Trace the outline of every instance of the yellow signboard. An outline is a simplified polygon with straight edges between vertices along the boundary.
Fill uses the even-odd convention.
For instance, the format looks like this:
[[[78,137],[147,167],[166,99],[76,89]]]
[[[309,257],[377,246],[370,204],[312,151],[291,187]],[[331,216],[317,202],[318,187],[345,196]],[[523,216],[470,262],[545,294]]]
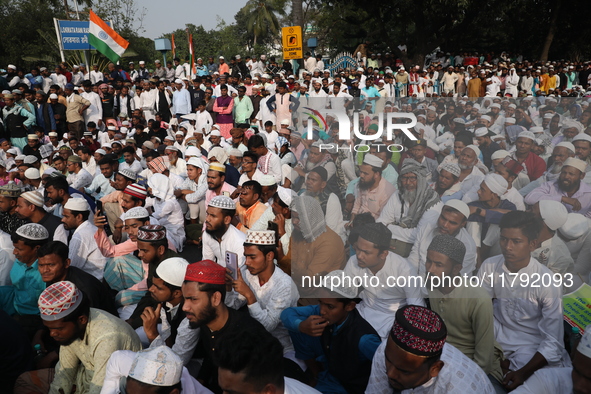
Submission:
[[[297,59],[303,59],[303,38],[302,33],[301,26],[282,27],[283,58],[288,60]]]

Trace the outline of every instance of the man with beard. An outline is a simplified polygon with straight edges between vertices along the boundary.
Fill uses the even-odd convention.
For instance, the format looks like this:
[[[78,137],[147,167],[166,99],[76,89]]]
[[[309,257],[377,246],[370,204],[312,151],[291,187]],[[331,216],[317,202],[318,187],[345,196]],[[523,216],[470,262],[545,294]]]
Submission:
[[[212,199],[217,196],[230,196],[235,191],[235,187],[226,182],[225,183],[226,173],[226,165],[216,162],[211,162],[207,174],[207,181],[208,189],[205,195],[205,201],[206,207]]]
[[[542,159],[534,153],[532,151],[535,141],[535,135],[529,131],[524,131],[519,134],[515,144],[516,149],[512,156],[516,160],[525,167],[527,174],[532,182],[542,176],[546,168],[546,164],[543,159]]]
[[[460,169],[460,174],[458,180],[458,184],[460,184],[460,190],[448,197],[451,199],[463,199],[467,202],[464,198],[469,192],[480,184],[484,178],[484,174],[482,172],[477,166],[479,159],[480,152],[479,148],[474,145],[469,145],[464,147],[458,159],[458,165]]]
[[[324,213],[327,226],[337,233],[345,243],[347,236],[344,224],[341,203],[337,195],[326,190],[327,180],[327,173],[325,167],[315,167],[307,174],[306,183],[306,189],[303,194],[314,198],[319,201]]]
[[[159,304],[154,308],[149,306],[145,308],[142,314],[144,336],[149,341],[143,345],[151,347],[168,346],[180,356],[184,364],[188,363],[192,356],[199,337],[199,331],[189,328],[189,321],[182,310],[184,301],[181,289],[189,263],[184,259],[176,257],[163,260],[157,268],[149,291],[153,299]]]
[[[432,183],[431,187],[436,191],[443,203],[451,199],[453,194],[460,190],[459,177],[461,173],[460,167],[454,163],[446,163],[439,166],[439,175],[437,181]]]
[[[416,239],[417,229],[426,223],[434,221],[441,211],[442,203],[437,193],[427,184],[427,169],[412,159],[407,159],[402,167],[398,180],[399,186],[398,193],[392,194],[376,221],[385,224],[392,233],[392,238],[395,243],[395,253],[407,258]]]
[[[534,181],[529,183],[520,189],[519,192],[522,196],[526,196],[526,195],[546,182],[550,182],[556,180],[560,174],[565,161],[569,158],[575,157],[575,152],[576,150],[573,144],[569,142],[561,142],[556,146],[554,147],[551,158],[552,158],[552,165],[550,165],[544,175]]]
[[[401,308],[396,312],[394,324],[388,336],[377,349],[372,364],[372,370],[365,393],[370,394],[378,394],[396,392],[415,392],[460,394],[468,390],[484,394],[495,394],[494,390],[484,371],[475,363],[446,341],[448,336],[445,322],[438,314],[424,307],[413,305],[408,305]]]
[[[17,229],[28,222],[28,220],[20,217],[16,212],[16,210],[18,199],[21,194],[21,189],[13,182],[9,182],[9,183],[0,187],[0,230],[1,230],[8,234],[12,234]]]
[[[49,379],[42,383],[46,383],[45,390],[53,393],[64,392],[71,393],[74,389],[77,392],[98,393],[102,388],[108,360],[113,352],[119,350],[138,351],[142,349],[138,336],[133,330],[120,319],[110,314],[98,309],[91,308],[87,297],[73,283],[66,281],[60,281],[50,286],[41,293],[38,303],[39,309],[43,323],[49,330],[51,336],[60,344],[59,361],[55,370],[55,376],[49,387]]]
[[[571,157],[565,161],[557,180],[547,182],[530,192],[525,198],[526,204],[533,205],[540,200],[552,200],[561,202],[565,205],[569,213],[574,212],[579,213],[587,217],[591,217],[591,186],[581,181],[584,179],[587,165],[584,161]]]
[[[486,128],[482,127],[475,130],[475,134],[479,149],[480,149],[483,157],[484,164],[487,168],[491,168],[492,161],[491,157],[494,152],[502,148],[495,142],[490,139],[497,135]]]
[[[209,201],[206,209],[205,232],[202,237],[203,248],[202,255],[204,259],[215,261],[223,267],[226,265],[226,252],[236,253],[239,266],[242,266],[244,259],[243,253],[244,249],[243,244],[246,237],[244,233],[239,230],[231,223],[236,213],[236,204],[229,196],[215,196]]]
[[[340,237],[332,230],[326,224],[320,203],[314,198],[307,196],[299,196],[292,205],[292,221],[293,227],[290,251],[292,258],[291,275],[295,283],[302,283],[303,276],[310,277],[319,276],[321,277],[330,272],[343,268],[345,261],[344,244]],[[301,298],[306,298],[314,293],[315,287],[301,287],[300,292]]]
[[[427,151],[427,143],[425,139],[420,139],[415,141],[411,140],[408,142],[407,146],[409,154],[406,158],[402,158],[399,165],[401,169],[407,159],[413,159],[422,166],[426,169],[427,182],[436,179],[437,175],[437,170],[438,164],[436,160],[426,157],[425,155]]]
[[[470,210],[467,204],[459,200],[451,200],[446,201],[436,222],[431,222],[418,229],[417,239],[411,250],[408,260],[414,267],[420,276],[424,277],[426,273],[425,264],[427,260],[427,250],[433,239],[437,236],[443,234],[451,236],[460,241],[465,245],[466,252],[462,260],[461,275],[465,274],[471,276],[476,266],[476,245],[471,236],[465,228],[467,219],[470,215]]]
[[[448,332],[447,342],[451,344],[476,363],[482,368],[495,388],[496,393],[506,393],[501,384],[503,379],[500,362],[502,355],[502,348],[495,342],[494,331],[493,307],[485,290],[463,282],[457,286],[454,278],[463,276],[463,268],[462,263],[465,259],[466,247],[462,241],[448,234],[441,234],[434,237],[428,246],[426,258],[426,269],[429,279],[427,283],[428,293],[432,310],[440,315],[447,324]]]
[[[366,154],[362,163],[359,168],[359,181],[357,185],[355,202],[353,206],[351,219],[347,225],[350,228],[356,215],[369,211],[374,218],[378,218],[387,202],[389,197],[395,193],[396,188],[381,176],[382,170],[383,160],[376,156],[371,154]]]
[[[254,330],[264,330],[263,326],[247,313],[240,312],[225,305],[226,289],[226,269],[210,260],[204,260],[189,265],[186,271],[185,280],[182,286],[182,291],[185,302],[182,308],[192,329],[200,329],[200,339],[204,352],[203,356],[204,360],[199,372],[198,379],[204,382],[204,385],[215,393],[222,393],[218,383],[218,374],[217,367],[220,344],[228,339],[233,330],[249,331]]]
[[[588,165],[591,164],[591,136],[585,133],[581,133],[574,137],[572,141],[573,146],[575,147],[575,151],[576,157],[586,162]]]
[[[563,125],[561,132],[557,136],[552,139],[552,145],[556,145],[561,142],[564,141],[572,142],[575,136],[576,136],[583,131],[580,123],[574,120],[567,120]]]

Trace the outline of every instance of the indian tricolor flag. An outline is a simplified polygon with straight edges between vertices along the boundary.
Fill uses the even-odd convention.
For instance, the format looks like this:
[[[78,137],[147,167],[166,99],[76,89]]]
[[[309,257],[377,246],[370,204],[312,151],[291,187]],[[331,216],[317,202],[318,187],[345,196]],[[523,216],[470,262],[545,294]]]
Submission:
[[[124,39],[118,34],[91,10],[90,9],[89,42],[98,51],[107,57],[115,64],[123,54],[130,43]]]

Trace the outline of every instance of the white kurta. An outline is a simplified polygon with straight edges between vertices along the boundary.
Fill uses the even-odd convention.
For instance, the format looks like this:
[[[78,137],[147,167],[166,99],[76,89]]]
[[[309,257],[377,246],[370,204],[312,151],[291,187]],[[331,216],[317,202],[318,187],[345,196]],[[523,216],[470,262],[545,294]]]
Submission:
[[[244,264],[241,269],[242,276],[244,280],[256,296],[257,301],[248,307],[250,315],[264,326],[266,330],[278,339],[282,344],[284,354],[295,351],[288,331],[283,325],[280,318],[281,313],[287,308],[292,307],[296,307],[300,296],[297,288],[291,277],[276,266],[270,280],[261,286],[257,275],[251,275]],[[246,304],[246,298],[240,294],[234,291],[226,293],[226,305],[235,309],[238,309]]]
[[[84,116],[85,126],[89,121],[95,122],[98,126],[98,121],[102,119],[103,116],[102,103],[100,96],[96,93],[91,91],[92,92],[84,92],[79,95],[89,101],[90,101],[91,105],[84,112]]]
[[[219,264],[224,267],[226,266],[225,255],[226,251],[237,253],[239,266],[244,265],[244,243],[246,238],[245,234],[234,226],[230,225],[223,237],[220,243],[208,233],[204,232],[202,237],[203,249],[202,253],[204,261],[207,259],[215,261]]]
[[[176,199],[162,200],[155,198],[153,206],[154,210],[153,216],[166,228],[167,237],[170,242],[174,245],[178,252],[182,251],[186,237],[184,226],[184,217],[178,202]]]
[[[511,361],[511,370],[519,369],[529,362],[537,351],[546,358],[549,367],[559,367],[570,366],[570,360],[563,344],[563,333],[562,294],[561,287],[545,286],[539,281],[539,287],[526,286],[526,280],[533,282],[537,276],[548,275],[552,276],[553,272],[532,257],[527,266],[516,273],[524,278],[523,283],[518,276],[515,281],[506,266],[503,255],[498,255],[485,260],[480,268],[478,276],[483,280],[482,287],[487,290],[493,299],[495,323],[495,338],[504,350],[505,357]]]
[[[426,225],[427,223],[436,221],[440,214],[443,205],[440,201],[424,212],[416,227],[412,228],[404,228],[394,223],[399,223],[402,218],[406,216],[409,211],[410,207],[409,203],[405,201],[401,201],[399,193],[393,193],[383,208],[376,222],[385,224],[392,233],[392,237],[406,243],[411,243],[415,242],[418,231],[419,228]]]
[[[443,348],[440,359],[445,363],[437,377],[432,378],[427,382],[421,386],[411,389],[401,391],[400,394],[471,394],[475,393],[484,394],[494,394],[495,390],[484,372],[475,362],[471,360],[457,349],[448,343],[446,343]],[[393,390],[389,383],[386,369],[385,352],[388,338],[382,342],[376,351],[373,359],[370,377],[365,394],[391,394]]]
[[[94,238],[97,228],[88,220],[79,225],[75,231],[69,244],[69,258],[71,261],[71,265],[81,269],[86,272],[96,277],[97,279],[102,280],[104,267],[107,261],[99,249]]]
[[[419,286],[408,285],[409,277],[416,274],[407,260],[389,251],[383,268],[375,275],[367,268],[360,268],[355,254],[349,259],[344,270],[347,276],[364,278],[362,277],[367,276],[368,285],[358,295],[364,301],[357,305],[357,309],[363,318],[369,322],[382,338],[386,338],[393,324],[396,312],[400,307],[410,304],[425,306]],[[403,276],[407,281],[407,286],[399,287],[393,282],[389,283],[388,278],[398,278]],[[370,277],[377,277],[379,281],[377,286],[369,286]]]

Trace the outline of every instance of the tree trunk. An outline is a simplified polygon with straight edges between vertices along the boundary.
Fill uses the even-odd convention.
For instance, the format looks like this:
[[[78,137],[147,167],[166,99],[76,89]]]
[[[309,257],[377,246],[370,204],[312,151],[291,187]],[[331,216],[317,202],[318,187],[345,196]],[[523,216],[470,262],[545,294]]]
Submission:
[[[301,26],[302,36],[302,46],[303,52],[308,51],[307,42],[305,39],[304,12],[303,14],[303,0],[292,0],[292,20],[294,26]],[[300,69],[302,69],[304,64],[302,59],[297,60]]]
[[[542,62],[546,62],[548,58],[550,48],[555,34],[557,29],[557,21],[561,6],[562,0],[556,0],[555,7],[551,8],[552,15],[549,28],[548,33],[546,37],[542,51],[540,55],[540,59]]]

